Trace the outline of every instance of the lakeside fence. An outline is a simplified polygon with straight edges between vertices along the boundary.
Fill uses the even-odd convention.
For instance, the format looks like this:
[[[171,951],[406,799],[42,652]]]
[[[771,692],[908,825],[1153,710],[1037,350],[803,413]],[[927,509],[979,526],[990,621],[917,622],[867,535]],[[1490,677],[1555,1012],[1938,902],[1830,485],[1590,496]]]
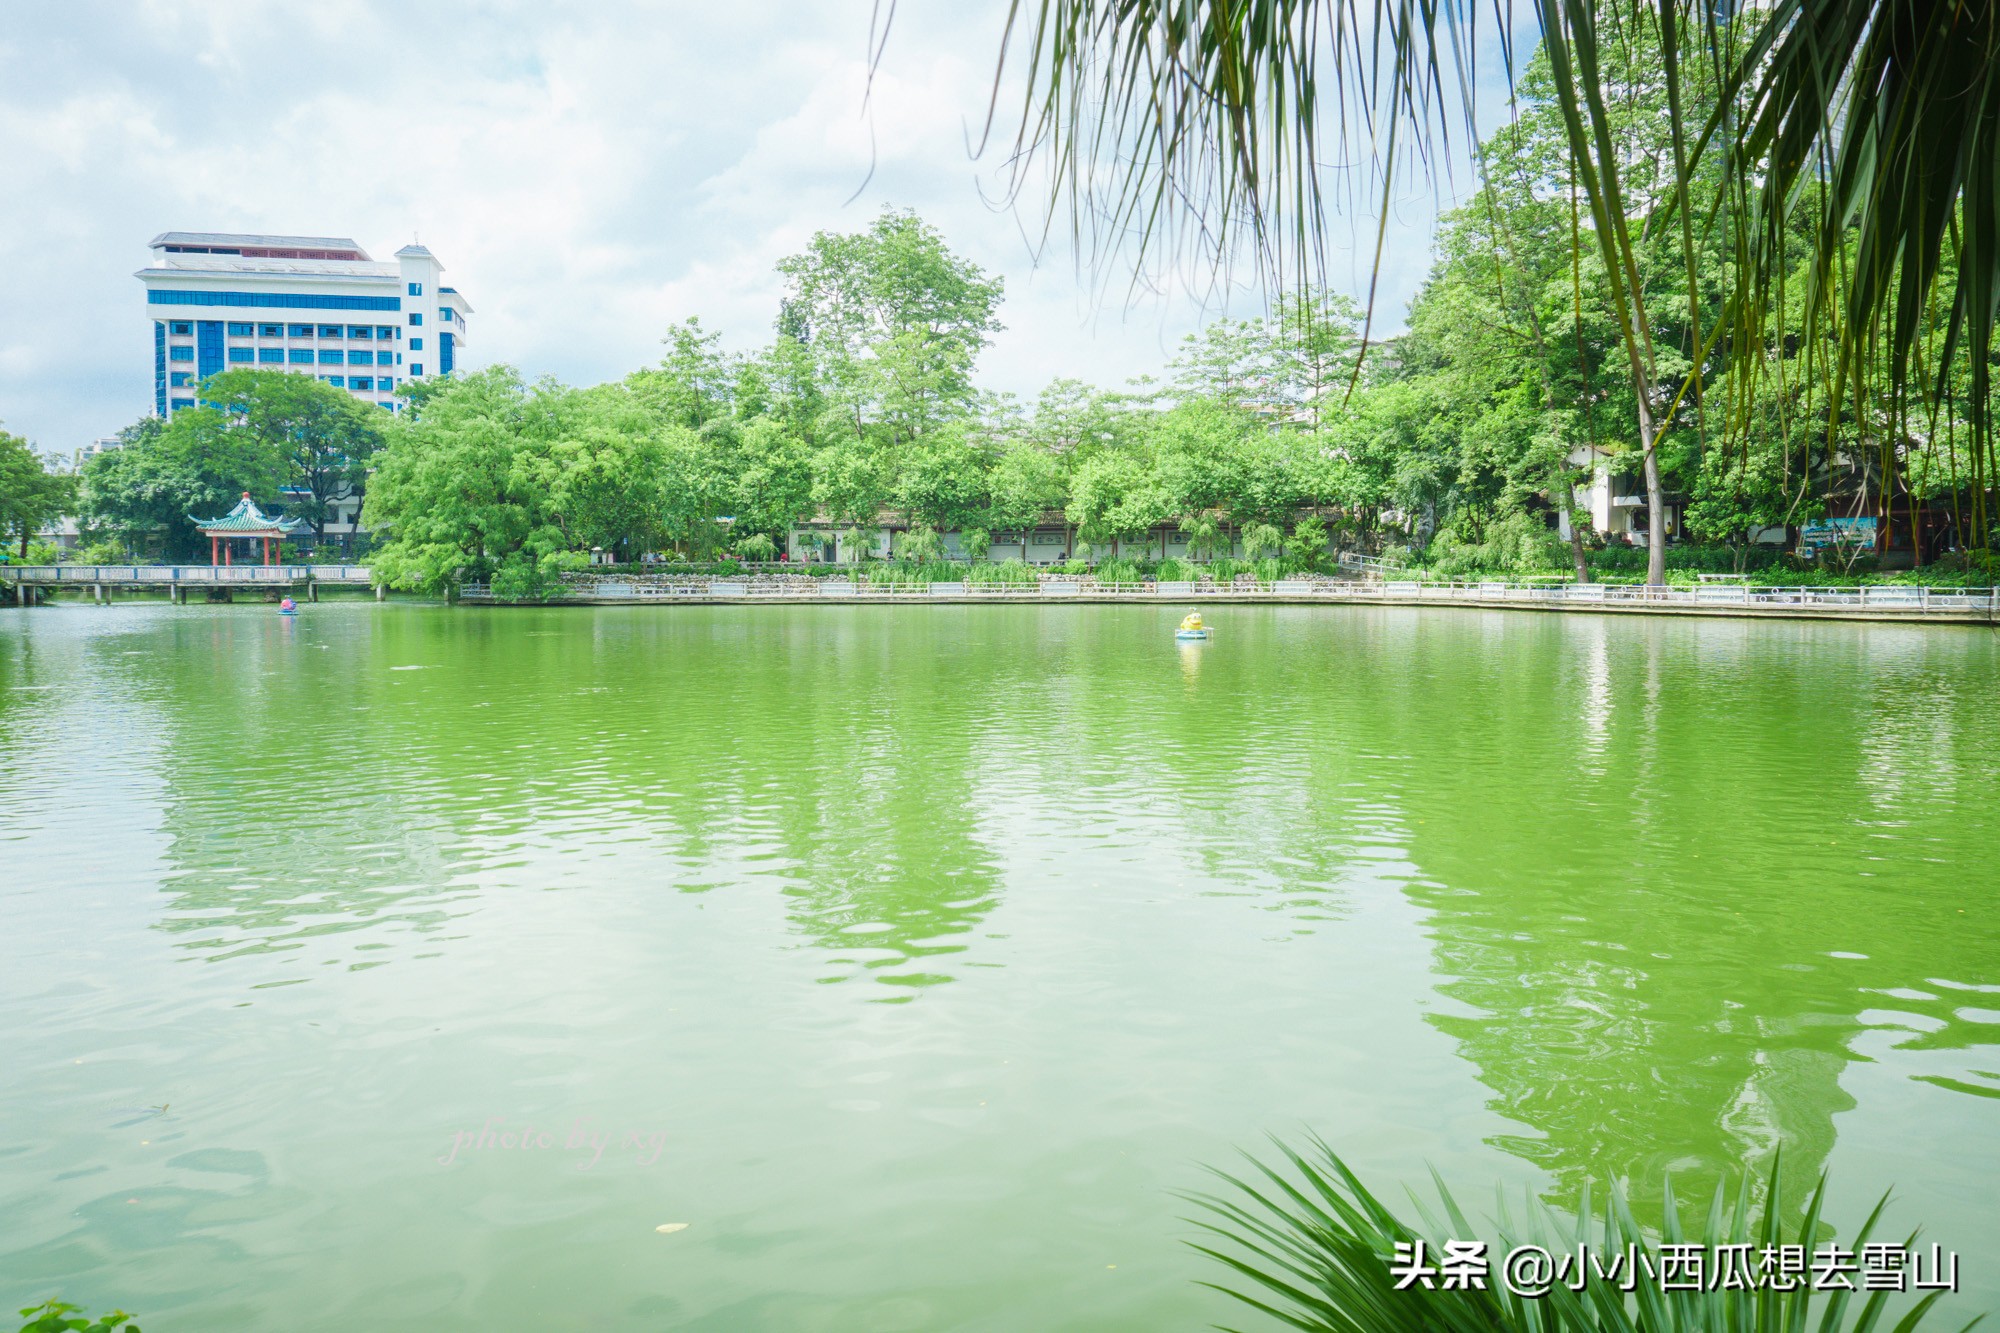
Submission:
[[[294,581],[368,585],[367,564],[0,564],[0,582],[24,582],[41,586],[61,586],[65,584],[123,586],[243,586],[247,584],[289,584]]]
[[[65,564],[57,565],[0,565],[0,581],[46,586],[73,585],[154,585],[232,586],[316,582],[326,584],[366,585],[371,581],[367,565],[252,565],[230,566],[192,565],[101,565]]]
[[[1463,605],[1547,609],[1652,610],[1721,613],[1817,614],[1978,619],[2000,616],[2000,591],[1993,588],[1936,588],[1924,586],[1793,587],[1713,582],[1692,587],[1479,581],[1349,580],[1309,577],[1275,580],[1112,582],[1081,576],[1046,576],[1034,584],[960,581],[873,583],[862,580],[784,576],[725,577],[580,575],[569,578],[553,602],[616,604],[667,602],[853,601],[1048,602],[1067,600],[1138,602],[1195,601],[1424,605]],[[471,582],[459,590],[462,601],[493,603],[490,585]]]

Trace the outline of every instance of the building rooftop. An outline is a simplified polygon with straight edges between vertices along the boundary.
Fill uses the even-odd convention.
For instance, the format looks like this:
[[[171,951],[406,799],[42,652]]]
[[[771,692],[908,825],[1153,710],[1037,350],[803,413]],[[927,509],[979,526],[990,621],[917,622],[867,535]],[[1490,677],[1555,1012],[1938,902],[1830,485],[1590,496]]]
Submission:
[[[157,249],[168,246],[275,249],[353,251],[363,260],[370,258],[353,239],[341,237],[320,237],[261,234],[210,233],[169,231],[162,233],[149,242],[149,247]]]
[[[421,244],[414,242],[403,247],[396,252],[397,256],[404,256],[434,258],[431,252]]]
[[[201,274],[320,276],[346,278],[396,278],[399,274],[398,266],[390,262],[242,257],[231,255],[185,255],[167,254],[136,274],[143,278],[185,277]]]

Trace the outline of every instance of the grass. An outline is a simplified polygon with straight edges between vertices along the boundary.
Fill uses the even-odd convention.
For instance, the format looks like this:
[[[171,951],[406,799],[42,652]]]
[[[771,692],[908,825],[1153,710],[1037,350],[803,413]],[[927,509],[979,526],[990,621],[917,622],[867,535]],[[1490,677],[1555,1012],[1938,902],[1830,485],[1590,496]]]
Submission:
[[[1638,1224],[1620,1187],[1610,1189],[1601,1216],[1595,1216],[1587,1188],[1573,1217],[1531,1203],[1538,1226],[1521,1233],[1502,1215],[1487,1289],[1398,1288],[1392,1269],[1399,1247],[1423,1243],[1434,1267],[1447,1239],[1483,1239],[1439,1180],[1442,1219],[1416,1203],[1423,1229],[1409,1225],[1371,1194],[1332,1149],[1315,1136],[1303,1152],[1279,1142],[1280,1166],[1249,1158],[1254,1171],[1245,1178],[1218,1171],[1230,1193],[1186,1195],[1205,1212],[1193,1221],[1217,1241],[1194,1246],[1228,1268],[1231,1278],[1207,1284],[1291,1328],[1317,1333],[1802,1333],[1912,1333],[1930,1316],[1942,1290],[1925,1295],[1889,1325],[1891,1293],[1748,1287],[1710,1291],[1664,1291],[1658,1278],[1641,1277],[1629,1294],[1611,1279],[1589,1280],[1579,1291],[1559,1280],[1540,1298],[1516,1294],[1500,1280],[1501,1260],[1518,1245],[1539,1244],[1558,1258],[1576,1255],[1581,1245],[1605,1261],[1631,1247],[1650,1253],[1658,1245],[1701,1245],[1712,1256],[1718,1246],[1746,1245],[1752,1273],[1763,1247],[1823,1241],[1829,1233],[1822,1216],[1827,1182],[1822,1175],[1794,1229],[1782,1226],[1779,1167],[1775,1161],[1765,1182],[1748,1176],[1734,1193],[1719,1187],[1699,1231],[1684,1228],[1669,1184],[1659,1230],[1651,1236]],[[1859,1253],[1881,1217],[1886,1195],[1845,1248]]]

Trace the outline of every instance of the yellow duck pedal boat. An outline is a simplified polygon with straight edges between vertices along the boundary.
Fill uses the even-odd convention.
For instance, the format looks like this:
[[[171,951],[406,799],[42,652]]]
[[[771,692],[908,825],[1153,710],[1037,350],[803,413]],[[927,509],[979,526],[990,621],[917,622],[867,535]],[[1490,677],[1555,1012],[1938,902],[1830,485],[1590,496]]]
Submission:
[[[1196,641],[1209,639],[1210,635],[1199,612],[1194,612],[1184,617],[1175,635],[1176,639],[1182,641]]]

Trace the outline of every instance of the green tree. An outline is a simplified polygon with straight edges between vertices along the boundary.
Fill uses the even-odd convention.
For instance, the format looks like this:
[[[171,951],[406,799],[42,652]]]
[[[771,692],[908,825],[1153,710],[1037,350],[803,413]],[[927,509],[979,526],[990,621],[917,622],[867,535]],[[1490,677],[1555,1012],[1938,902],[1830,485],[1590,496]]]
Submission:
[[[1054,455],[1032,445],[1017,444],[1000,455],[990,476],[991,526],[1004,530],[1020,530],[1021,559],[1027,560],[1029,533],[1048,511],[1060,509],[1064,502],[1064,479],[1060,465]]]
[[[720,349],[720,334],[704,331],[698,317],[693,317],[671,328],[663,341],[670,349],[658,367],[634,372],[624,383],[633,396],[664,421],[697,430],[712,419],[730,414],[737,389],[743,384],[745,368],[734,364]],[[752,396],[763,392],[755,379],[746,387]]]
[[[790,527],[810,514],[813,504],[813,459],[804,441],[778,420],[765,415],[746,422],[737,434],[734,459],[731,510],[741,526],[782,539]]]
[[[125,444],[90,458],[82,473],[79,498],[80,518],[89,527],[111,534],[133,550],[156,549],[169,560],[206,559],[209,547],[196,530],[193,520],[225,514],[246,492],[260,505],[273,506],[288,475],[288,461],[269,437],[239,428],[230,416],[212,406],[179,409],[168,423],[147,422],[123,432]]]
[[[0,542],[16,541],[19,555],[25,560],[32,537],[44,526],[58,518],[75,503],[76,477],[51,472],[45,461],[21,438],[0,430]]]
[[[896,484],[896,498],[911,522],[937,529],[955,529],[975,521],[989,509],[988,474],[990,467],[990,451],[985,442],[975,439],[963,425],[955,424],[929,435],[906,453]]]
[[[222,372],[202,382],[201,401],[224,410],[223,431],[248,438],[253,447],[279,459],[288,514],[312,522],[316,538],[323,540],[329,515],[336,503],[361,497],[371,458],[380,446],[389,417],[379,409],[312,376],[288,372],[244,369]]]
[[[1095,547],[1111,544],[1114,558],[1122,553],[1122,543],[1139,537],[1170,516],[1170,497],[1147,461],[1131,451],[1103,452],[1083,462],[1072,475],[1065,515],[1080,537]]]
[[[898,447],[971,410],[976,396],[970,379],[978,353],[1001,327],[997,318],[1003,283],[949,250],[941,236],[912,213],[888,209],[864,233],[817,233],[804,253],[782,260],[778,267],[788,282],[779,340],[810,352],[818,394],[832,409],[819,418],[859,438],[872,427],[886,431],[890,448]]]
[[[364,508],[368,524],[379,536],[371,559],[377,578],[394,586],[442,591],[465,579],[488,579],[498,597],[522,599],[544,596],[564,570],[586,563],[557,518],[551,491],[552,447],[560,433],[545,390],[531,391],[511,367],[495,366],[437,383],[424,400],[421,414],[400,418],[380,459]]]
[[[2000,281],[2000,115],[2000,5],[1901,0],[1796,0],[1722,11],[1681,0],[1645,5],[1539,0],[1520,14],[1466,0],[1394,0],[1371,11],[1348,0],[1289,0],[1274,7],[1042,0],[1011,31],[1034,31],[1010,163],[1019,188],[1047,178],[1070,205],[1077,234],[1182,251],[1224,270],[1245,244],[1271,277],[1314,278],[1328,260],[1324,175],[1352,125],[1368,125],[1385,226],[1401,154],[1429,158],[1452,133],[1475,122],[1474,54],[1501,24],[1510,92],[1528,71],[1514,64],[1530,30],[1563,162],[1540,180],[1572,183],[1585,224],[1569,231],[1573,257],[1594,263],[1651,520],[1647,578],[1663,579],[1664,474],[1691,452],[1670,438],[1680,404],[1700,402],[1709,352],[1727,341],[1732,430],[1754,419],[1757,400],[1775,392],[1783,407],[1815,375],[1836,389],[1813,403],[1831,440],[1851,410],[1873,450],[1884,509],[1898,479],[1920,490],[1911,432],[1893,426],[1968,403],[1965,502],[1983,543],[2000,474],[1992,402]],[[1727,308],[1703,312],[1704,250],[1711,241],[1730,258]],[[1299,32],[1372,32],[1382,41],[1299,40]],[[1677,297],[1679,330],[1660,322],[1662,286]]]
[[[848,527],[851,548],[865,547],[878,529],[881,513],[894,500],[894,476],[887,456],[864,439],[842,440],[815,453],[813,460],[812,499],[828,520]]]
[[[1215,399],[1196,399],[1177,406],[1160,419],[1156,439],[1156,469],[1166,504],[1194,545],[1207,555],[1233,544],[1224,537],[1233,514],[1244,509],[1249,477],[1247,462],[1262,426],[1249,412]]]

